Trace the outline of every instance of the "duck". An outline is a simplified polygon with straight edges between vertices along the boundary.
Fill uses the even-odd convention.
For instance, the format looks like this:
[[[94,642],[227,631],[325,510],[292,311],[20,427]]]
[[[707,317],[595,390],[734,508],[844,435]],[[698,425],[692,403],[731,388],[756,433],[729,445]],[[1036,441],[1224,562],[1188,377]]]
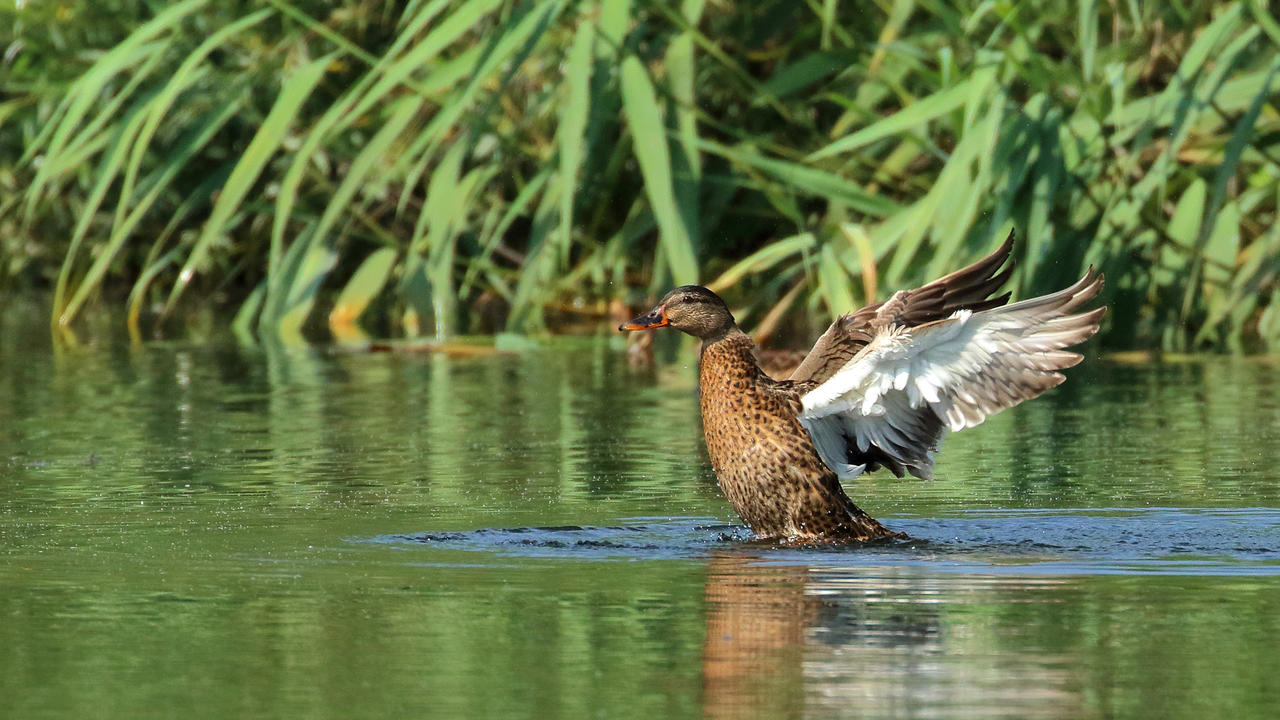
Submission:
[[[1014,272],[1012,232],[999,248],[981,260],[934,281],[836,318],[786,379],[775,379],[761,369],[753,340],[739,328],[725,301],[706,287],[690,284],[671,289],[650,312],[620,324],[619,331],[678,330],[700,340],[698,389],[705,446],[720,488],[737,514],[758,539],[793,544],[906,539],[856,506],[840,483],[883,468],[898,477],[933,478],[934,459],[945,434],[977,426],[992,415],[1036,397],[1066,380],[1061,371],[1078,364],[1084,356],[1066,349],[1094,336],[1107,307],[1087,308],[1103,288],[1104,276],[1090,267],[1080,280],[1056,292],[1009,303],[1011,293],[996,294]]]

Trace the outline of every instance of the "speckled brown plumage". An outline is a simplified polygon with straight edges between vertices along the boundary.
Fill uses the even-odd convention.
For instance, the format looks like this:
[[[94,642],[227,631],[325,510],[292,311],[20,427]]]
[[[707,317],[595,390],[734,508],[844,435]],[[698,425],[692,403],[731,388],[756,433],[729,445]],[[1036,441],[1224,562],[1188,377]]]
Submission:
[[[701,352],[699,378],[700,403],[707,449],[722,490],[743,521],[761,538],[868,540],[903,536],[889,530],[856,506],[845,494],[835,473],[824,465],[798,418],[799,398],[809,384],[772,380],[760,369],[754,357],[752,340],[735,327],[722,337],[705,341]]]

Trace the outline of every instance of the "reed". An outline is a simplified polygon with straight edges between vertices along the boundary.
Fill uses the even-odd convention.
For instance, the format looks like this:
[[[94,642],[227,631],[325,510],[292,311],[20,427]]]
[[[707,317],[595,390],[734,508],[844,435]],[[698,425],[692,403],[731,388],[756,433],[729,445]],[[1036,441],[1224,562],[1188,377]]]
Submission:
[[[968,262],[1019,227],[1017,291],[1026,295],[1061,287],[1092,264],[1107,272],[1110,314],[1104,342],[1115,347],[1280,349],[1280,229],[1275,221],[1280,190],[1280,28],[1261,0],[1213,3],[845,1],[685,2],[450,0],[221,3],[193,0],[162,6],[106,0],[90,4],[10,3],[0,8],[3,86],[0,106],[0,284],[13,288],[52,287],[51,324],[66,327],[93,301],[126,304],[133,332],[165,327],[165,319],[209,298],[235,308],[240,332],[296,340],[322,333],[445,336],[463,331],[535,331],[575,313],[601,314],[613,298],[635,301],[675,283],[701,282],[727,294],[743,322],[766,334],[800,316],[828,316]]]

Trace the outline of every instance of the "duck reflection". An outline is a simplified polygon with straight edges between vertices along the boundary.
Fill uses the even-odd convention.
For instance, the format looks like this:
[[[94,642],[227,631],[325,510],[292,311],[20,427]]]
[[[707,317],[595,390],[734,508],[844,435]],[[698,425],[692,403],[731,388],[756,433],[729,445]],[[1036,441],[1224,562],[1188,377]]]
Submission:
[[[902,568],[856,569],[770,564],[750,556],[724,555],[711,558],[705,592],[707,625],[703,657],[704,715],[714,718],[790,718],[816,714],[865,717],[1080,717],[1086,715],[1075,668],[1066,659],[1002,645],[996,608],[1007,607],[1005,593],[1032,590],[1044,580],[924,575]]]
[[[703,665],[705,715],[709,717],[737,718],[748,717],[797,717],[803,712],[803,653],[806,629],[821,615],[822,601],[805,595],[804,568],[761,566],[746,557],[722,556],[711,559],[705,595],[708,608]]]

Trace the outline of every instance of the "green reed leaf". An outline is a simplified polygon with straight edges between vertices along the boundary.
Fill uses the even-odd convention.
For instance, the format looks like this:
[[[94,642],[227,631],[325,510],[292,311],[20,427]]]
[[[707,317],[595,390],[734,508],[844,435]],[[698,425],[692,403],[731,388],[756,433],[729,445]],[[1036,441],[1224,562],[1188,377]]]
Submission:
[[[973,97],[982,95],[986,89],[986,81],[975,79],[960,83],[953,87],[937,92],[910,104],[898,112],[834,142],[810,154],[806,159],[812,161],[852,151],[877,141],[923,125],[964,105]]]
[[[382,292],[396,265],[398,254],[396,250],[389,248],[380,248],[366,257],[340,293],[330,314],[330,324],[346,323],[353,324],[365,311],[373,300]]]
[[[578,27],[569,53],[565,77],[566,94],[559,127],[559,149],[560,171],[564,185],[569,190],[561,194],[559,240],[559,262],[563,265],[567,262],[572,242],[572,231],[574,224],[574,200],[577,194],[578,174],[582,165],[590,104],[590,77],[593,61],[592,52],[595,40],[595,26],[584,17]]]
[[[678,209],[673,188],[670,153],[654,89],[642,64],[638,58],[631,56],[623,61],[621,72],[623,102],[627,115],[627,123],[632,135],[635,157],[644,180],[645,189],[659,226],[661,243],[668,255],[669,268],[676,284],[690,284],[697,281],[698,269],[692,238]]]
[[[196,271],[207,258],[213,244],[221,238],[234,214],[239,210],[242,201],[256,182],[267,163],[274,155],[289,127],[293,123],[302,104],[309,97],[333,56],[325,56],[299,68],[284,80],[281,91],[262,125],[252,139],[225,183],[196,242],[186,260],[166,302],[166,309],[172,308]]]

